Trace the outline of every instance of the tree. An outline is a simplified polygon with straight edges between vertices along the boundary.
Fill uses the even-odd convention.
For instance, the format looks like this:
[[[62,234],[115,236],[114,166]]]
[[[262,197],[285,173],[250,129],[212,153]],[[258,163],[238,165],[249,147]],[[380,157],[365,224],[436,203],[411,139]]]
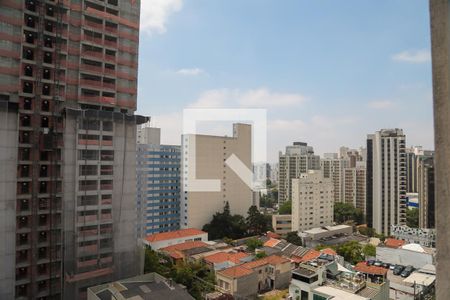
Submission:
[[[214,272],[211,272],[205,264],[193,262],[183,263],[175,266],[172,270],[172,278],[178,283],[184,285],[192,296],[197,299],[204,299],[204,294],[210,292],[214,290],[215,281]]]
[[[267,257],[267,255],[265,251],[261,251],[259,252],[255,255],[256,259],[261,259],[265,257]]]
[[[260,240],[256,238],[249,238],[246,242],[246,244],[248,251],[253,252],[258,248],[262,246],[263,246],[263,242]]]
[[[376,255],[376,247],[374,245],[370,244],[366,244],[363,248],[362,250],[365,257],[375,257]]]
[[[160,254],[150,249],[148,246],[145,250],[144,271],[144,273],[148,273],[155,272],[160,274],[164,276],[167,275],[170,269],[170,263]]]
[[[213,218],[210,223],[204,225],[203,230],[204,231],[208,232],[209,237],[211,240],[225,238],[237,239],[245,236],[247,231],[247,226],[245,220],[242,216],[238,215],[231,215],[230,211],[230,207],[227,201],[224,207],[223,212],[218,212],[213,215]]]
[[[418,228],[419,226],[419,209],[415,208],[411,208],[413,209],[408,209],[406,213],[406,225],[412,228]]]
[[[259,212],[258,208],[253,205],[249,208],[248,213],[248,217],[246,218],[246,222],[248,233],[251,235],[259,235],[268,231],[270,228],[267,223],[265,216]]]
[[[279,210],[279,214],[291,214],[292,212],[292,204],[291,200],[289,200],[280,205]]]
[[[355,264],[359,262],[364,260],[363,252],[362,250],[362,246],[356,241],[350,241],[338,246],[337,247],[336,252],[340,255],[344,257],[344,259],[352,264]]]
[[[358,228],[358,230],[359,233],[368,237],[374,237],[376,234],[375,230],[373,228],[369,227],[362,227]]]
[[[302,246],[302,239],[299,237],[297,232],[295,231],[293,232],[291,232],[287,233],[286,237],[286,241],[293,244],[298,246]]]
[[[362,212],[360,209],[356,209],[352,204],[348,203],[339,203],[339,202],[334,204],[334,221],[338,223],[343,223],[349,221],[353,221],[359,224],[363,223],[364,217]]]

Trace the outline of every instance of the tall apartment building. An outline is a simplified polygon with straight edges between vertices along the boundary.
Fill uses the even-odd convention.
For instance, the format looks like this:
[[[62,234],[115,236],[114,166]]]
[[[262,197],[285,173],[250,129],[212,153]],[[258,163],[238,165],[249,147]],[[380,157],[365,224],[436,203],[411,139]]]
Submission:
[[[145,122],[147,118],[133,115],[136,108],[137,74],[137,56],[139,36],[139,13],[140,1],[42,0],[6,0],[0,2],[0,161],[2,168],[0,179],[0,258],[0,299],[82,299],[86,297],[86,287],[110,281],[117,278],[133,276],[139,271],[135,228],[136,216],[135,174],[136,124]]]
[[[338,158],[337,152],[333,155],[327,154],[320,160],[321,168],[324,178],[329,178],[332,180],[334,187],[334,202],[344,202],[344,173],[345,169],[349,164],[349,160],[342,158]]]
[[[367,170],[366,193],[366,218],[369,227],[372,227],[379,233],[389,234],[391,225],[404,225],[406,222],[406,211],[407,207],[406,198],[406,164],[405,141],[406,137],[401,129],[383,129],[373,134],[369,134],[367,140]]]
[[[365,216],[366,208],[366,169],[365,162],[361,161],[356,163],[355,167],[344,168],[343,185],[343,202],[350,203],[355,207],[361,210]]]
[[[328,226],[333,225],[333,216],[334,202],[333,183],[330,178],[325,178],[320,170],[310,170],[306,173],[301,174],[299,178],[292,179],[292,231],[302,231],[317,227]]]
[[[418,185],[419,208],[419,228],[435,228],[435,189],[434,166],[434,156],[423,156],[418,158],[418,180],[417,187]]]
[[[280,204],[284,202],[292,199],[291,188],[291,180],[295,178],[299,178],[301,174],[305,173],[309,170],[320,170],[320,156],[314,154],[313,146],[308,146],[307,143],[299,142],[294,142],[292,146],[287,146],[284,154],[280,151],[279,155],[278,184],[278,201]]]
[[[407,182],[407,192],[410,193],[417,193],[417,185],[418,181],[417,176],[417,157],[418,157],[414,150],[414,148],[407,148],[406,151],[406,168],[407,174],[406,178]]]
[[[212,220],[212,216],[217,212],[221,212],[228,201],[231,213],[246,216],[250,206],[254,204],[252,189],[240,178],[240,174],[236,174],[226,163],[227,159],[234,154],[251,173],[252,167],[252,140],[251,125],[243,124],[233,124],[233,137],[192,134],[187,134],[182,137],[181,155],[182,159],[181,168],[181,228],[201,228]]]
[[[144,237],[151,234],[159,233],[177,230],[180,228],[180,167],[181,159],[180,146],[174,145],[160,145],[160,129],[149,127],[138,127],[137,148],[137,193],[138,227],[138,237]]]

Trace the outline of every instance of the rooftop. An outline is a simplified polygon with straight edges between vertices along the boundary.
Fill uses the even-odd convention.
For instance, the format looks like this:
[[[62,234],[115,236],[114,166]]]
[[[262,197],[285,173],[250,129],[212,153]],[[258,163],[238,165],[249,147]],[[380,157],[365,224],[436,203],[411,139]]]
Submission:
[[[381,275],[386,276],[388,272],[388,270],[382,267],[374,266],[370,266],[365,263],[367,262],[359,262],[354,268],[356,271],[369,274],[377,275]]]
[[[120,299],[147,300],[156,300],[160,299],[171,300],[193,300],[194,298],[188,294],[184,287],[173,282],[156,273],[149,273],[147,274],[135,277],[106,284],[95,286],[89,288],[98,299],[103,300],[110,300],[114,298],[120,297]]]
[[[391,238],[387,238],[384,243],[386,247],[394,248],[398,248],[404,245],[405,243],[405,241],[397,239]]]
[[[410,283],[415,284],[422,285],[427,287],[434,283],[436,279],[436,276],[434,275],[417,272],[415,272],[403,280],[406,283]]]
[[[263,244],[265,245],[263,246],[270,247],[274,247],[281,242],[280,240],[272,238],[271,238]]]
[[[205,232],[197,229],[191,228],[187,228],[189,229],[183,229],[175,231],[153,234],[146,237],[147,242],[157,242],[166,240],[170,240],[174,239],[181,238],[203,234],[208,234]]]
[[[316,289],[315,287],[314,292],[318,292],[322,294],[330,296],[335,296],[331,299],[336,300],[367,300],[367,298],[353,293],[349,292],[330,286],[322,286],[317,288]]]
[[[218,272],[218,274],[220,274],[224,276],[233,278],[237,278],[249,275],[253,273],[253,271],[244,267],[238,265]]]
[[[206,262],[213,263],[221,263],[227,261],[233,262],[235,264],[239,264],[243,258],[250,256],[246,253],[242,252],[233,253],[235,252],[219,252],[208,256],[205,256],[204,259]]]

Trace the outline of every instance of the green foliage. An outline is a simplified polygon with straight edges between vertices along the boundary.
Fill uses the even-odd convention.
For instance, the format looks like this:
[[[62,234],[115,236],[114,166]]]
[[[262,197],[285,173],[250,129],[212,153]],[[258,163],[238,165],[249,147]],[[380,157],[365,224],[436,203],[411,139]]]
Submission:
[[[355,264],[359,262],[364,260],[363,250],[361,245],[356,241],[350,241],[336,247],[336,252],[340,255],[344,257],[344,259],[352,264]]]
[[[264,243],[260,240],[256,238],[249,238],[246,242],[246,246],[248,247],[248,251],[253,252],[256,250],[254,249],[261,247],[263,244]]]
[[[212,221],[203,227],[203,231],[208,232],[209,237],[211,240],[223,238],[225,237],[233,239],[237,239],[241,238],[245,236],[247,231],[247,226],[243,217],[239,215],[230,215],[230,209],[228,201],[224,207],[223,212],[219,212],[214,215]]]
[[[144,273],[148,273],[155,272],[165,276],[169,273],[171,264],[170,263],[164,256],[152,250],[149,247],[145,249],[145,250]]]
[[[205,264],[201,263],[196,263],[193,262],[189,263],[184,263],[174,266],[171,273],[173,279],[178,283],[184,285],[192,296],[197,299],[204,299],[204,294],[210,292],[214,291],[214,287],[215,281],[214,273],[209,270]]]
[[[255,255],[256,259],[260,259],[266,257],[267,257],[267,255],[265,251],[260,251],[262,252],[259,252]]]
[[[366,244],[363,248],[362,250],[364,255],[367,257],[375,257],[376,255],[376,247],[374,245],[370,244]]]
[[[362,212],[360,209],[356,209],[352,204],[348,203],[339,203],[339,202],[334,204],[334,221],[338,223],[342,223],[350,221],[354,221],[357,224],[362,224],[364,220],[364,217]]]
[[[291,200],[289,200],[280,205],[279,210],[279,214],[291,214],[292,212],[292,204]]]
[[[419,209],[415,208],[411,208],[413,209],[408,209],[406,213],[406,225],[412,228],[418,228],[419,226]]]
[[[253,205],[249,208],[248,212],[248,216],[246,219],[247,232],[251,235],[260,235],[266,232],[270,229],[270,227],[267,223],[266,217],[262,214],[259,211],[257,207]]]
[[[286,237],[286,241],[293,244],[298,246],[302,246],[302,240],[298,235],[296,231],[292,232],[287,233]]]
[[[376,236],[376,233],[374,229],[370,227],[362,227],[358,228],[358,230],[359,233],[368,237],[372,237]]]

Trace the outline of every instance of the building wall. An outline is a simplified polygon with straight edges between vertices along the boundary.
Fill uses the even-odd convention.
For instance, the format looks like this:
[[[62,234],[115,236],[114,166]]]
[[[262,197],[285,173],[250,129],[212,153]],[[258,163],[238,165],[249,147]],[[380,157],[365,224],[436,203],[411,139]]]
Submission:
[[[376,259],[387,263],[394,264],[399,264],[404,266],[411,265],[414,267],[419,269],[428,264],[434,264],[434,260],[432,255],[428,253],[424,253],[407,250],[398,248],[398,249],[391,248],[385,247],[377,247],[376,252]]]
[[[186,135],[182,137],[182,168],[181,219],[181,228],[202,228],[206,223],[210,222],[214,214],[223,210],[225,203],[228,202],[232,214],[238,214],[245,217],[250,206],[254,204],[252,191],[248,185],[242,181],[240,177],[224,163],[233,154],[237,156],[250,171],[252,169],[251,156],[252,151],[251,144],[251,126],[246,124],[234,124],[233,137],[225,137],[202,135]],[[195,185],[195,179],[215,180],[221,183],[216,187],[221,191],[204,191],[203,186],[200,187],[200,191],[190,191]]]
[[[343,185],[344,193],[344,202],[349,203],[359,209],[365,214],[366,210],[366,170],[365,166],[361,166],[350,168],[345,168],[344,171]]]
[[[369,155],[371,160],[372,174],[370,177],[371,181],[368,184],[372,186],[366,190],[368,194],[371,190],[373,195],[367,195],[368,199],[367,204],[372,206],[372,216],[368,218],[373,228],[378,232],[388,235],[391,225],[402,225],[406,223],[406,179],[405,136],[401,129],[384,130],[384,129],[368,136],[368,139],[372,141],[371,153]]]
[[[344,202],[345,200],[344,179],[344,175],[345,169],[349,164],[349,160],[345,159],[337,158],[324,158],[320,160],[321,168],[325,178],[331,178],[333,183],[334,189],[334,202]]]
[[[287,233],[292,231],[292,215],[272,215],[272,227],[277,234],[287,234]]]
[[[333,191],[333,184],[331,179],[324,178],[321,171],[309,171],[309,172],[300,176],[300,178],[292,180],[292,231],[301,231],[317,227],[332,225],[333,221],[334,196]]]
[[[153,250],[157,250],[163,248],[173,245],[175,245],[190,241],[198,240],[199,241],[207,242],[208,240],[208,235],[209,234],[206,233],[202,234],[194,235],[182,238],[178,238],[174,239],[166,240],[155,242],[151,242],[145,241],[146,244],[150,246]]]
[[[142,237],[150,234],[178,230],[180,227],[180,163],[181,161],[180,146],[176,146],[153,144],[137,144],[137,200],[139,221],[138,222],[138,236]]]
[[[0,164],[2,169],[0,173],[0,236],[2,240],[0,244],[0,299],[13,299],[15,292],[15,276],[16,246],[16,190],[17,182],[16,178],[17,168],[17,112],[12,111],[8,112],[7,107],[1,106],[4,103],[0,102]]]
[[[423,157],[418,159],[418,186],[419,208],[419,228],[435,228],[435,200],[434,167],[434,157]]]

